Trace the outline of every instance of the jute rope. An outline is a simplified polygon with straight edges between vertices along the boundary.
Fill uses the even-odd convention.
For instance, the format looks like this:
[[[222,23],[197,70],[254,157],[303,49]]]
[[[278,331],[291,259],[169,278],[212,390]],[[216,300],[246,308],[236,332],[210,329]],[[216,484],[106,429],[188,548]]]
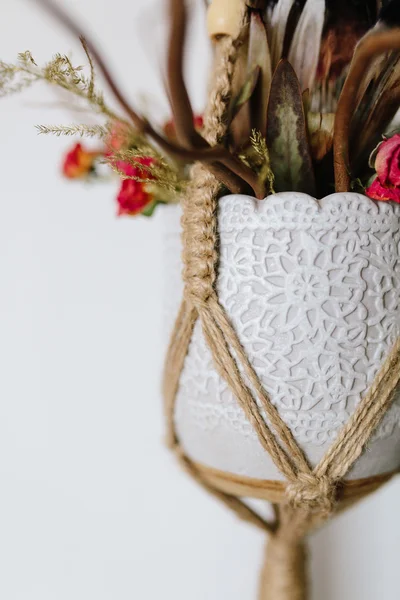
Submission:
[[[201,165],[197,164],[192,168],[191,182],[183,200],[182,226],[183,230],[184,296],[172,336],[165,365],[164,391],[169,443],[185,470],[209,492],[222,501],[241,518],[270,533],[259,596],[259,600],[306,600],[307,596],[305,535],[323,522],[336,510],[338,497],[337,491],[343,479],[362,452],[372,433],[389,407],[400,378],[400,341],[396,342],[392,351],[366,395],[326,455],[317,466],[313,469],[260,382],[225,311],[219,302],[215,287],[218,257],[217,222],[216,211],[220,185],[216,178]],[[275,521],[269,524],[239,498],[221,491],[209,483],[196,466],[185,454],[179,442],[174,423],[174,408],[182,370],[197,318],[201,323],[204,336],[213,357],[215,368],[228,385],[255,431],[261,444],[287,480],[285,501],[277,507]],[[214,78],[205,119],[205,137],[211,144],[222,143],[226,134],[225,118],[230,97],[234,64],[239,46],[234,39],[226,36],[218,41],[216,47]]]

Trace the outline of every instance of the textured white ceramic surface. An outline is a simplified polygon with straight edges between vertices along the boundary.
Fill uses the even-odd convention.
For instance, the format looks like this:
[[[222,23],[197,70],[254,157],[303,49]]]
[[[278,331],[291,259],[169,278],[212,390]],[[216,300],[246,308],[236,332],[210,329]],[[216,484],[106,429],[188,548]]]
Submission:
[[[228,196],[220,199],[218,216],[220,253],[217,287],[219,296],[262,383],[312,463],[316,464],[324,454],[367,390],[400,331],[400,205],[374,202],[358,194],[334,194],[318,202],[307,195],[287,192],[274,195],[261,202],[246,196]],[[189,456],[207,465],[236,474],[263,479],[282,479],[281,475],[261,446],[254,431],[225,383],[216,372],[199,323],[197,323],[182,375],[175,416],[179,437]],[[392,471],[400,466],[400,392],[363,455],[349,474],[352,479]],[[175,313],[182,291],[180,281],[179,208],[169,210],[167,241],[169,292],[169,310]]]

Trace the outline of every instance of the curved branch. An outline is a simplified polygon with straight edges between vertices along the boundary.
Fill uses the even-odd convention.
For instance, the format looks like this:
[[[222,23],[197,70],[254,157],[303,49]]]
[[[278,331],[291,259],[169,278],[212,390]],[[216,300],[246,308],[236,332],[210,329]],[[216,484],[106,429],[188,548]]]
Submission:
[[[344,85],[339,100],[335,118],[334,141],[334,153],[335,187],[337,192],[349,192],[351,180],[349,169],[350,164],[349,157],[349,140],[351,120],[357,104],[357,93],[365,72],[374,56],[393,50],[400,50],[400,27],[368,34],[358,44]]]
[[[187,149],[173,143],[166,139],[153,129],[151,129],[151,135],[147,129],[146,131],[152,138],[163,150],[176,157],[190,161],[198,161],[208,164],[210,169],[232,193],[244,192],[246,187],[245,184],[251,188],[258,199],[263,199],[265,195],[265,190],[256,173],[239,159],[228,151],[224,146],[220,145],[212,147]]]
[[[187,10],[185,0],[170,0],[170,36],[167,61],[167,69],[168,91],[173,118],[178,141],[188,147],[204,148],[208,146],[207,142],[197,131],[194,125],[194,116],[189,96],[185,84],[183,72],[184,49],[186,36]]]

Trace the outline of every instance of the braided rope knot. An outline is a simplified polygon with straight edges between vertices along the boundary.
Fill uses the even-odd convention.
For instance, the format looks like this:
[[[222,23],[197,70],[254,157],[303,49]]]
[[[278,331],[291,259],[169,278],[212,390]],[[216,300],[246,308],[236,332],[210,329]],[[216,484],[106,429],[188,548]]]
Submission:
[[[183,240],[183,261],[184,265],[183,278],[185,285],[185,298],[193,307],[200,308],[205,306],[210,296],[214,294],[215,274],[215,268],[218,258],[216,247],[216,222],[215,218],[216,204],[216,196],[219,189],[219,183],[202,165],[196,164],[192,167],[191,175],[192,179],[183,198],[183,214],[182,218]]]
[[[205,308],[207,304],[207,302],[213,291],[212,286],[210,290],[209,282],[205,279],[197,278],[193,278],[186,284],[184,292],[184,296],[188,303],[192,306],[198,309]]]
[[[308,508],[316,512],[320,512],[324,515],[328,515],[332,513],[336,502],[336,485],[326,476],[317,477],[313,474],[303,473],[299,473],[296,480],[288,484],[286,490],[286,494],[291,505],[296,508]]]
[[[208,300],[214,293],[214,285],[215,277],[214,268],[216,257],[213,245],[209,238],[205,237],[199,242],[199,238],[196,239],[196,249],[192,245],[191,252],[186,254],[183,275],[185,286],[184,295],[189,304],[197,308],[201,308],[205,306]]]

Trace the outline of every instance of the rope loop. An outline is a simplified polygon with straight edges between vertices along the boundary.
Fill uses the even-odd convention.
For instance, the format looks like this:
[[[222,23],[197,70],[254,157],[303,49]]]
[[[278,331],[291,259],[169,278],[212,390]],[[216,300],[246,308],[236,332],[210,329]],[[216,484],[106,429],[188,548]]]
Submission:
[[[336,493],[337,491],[335,483],[326,475],[318,477],[312,473],[310,474],[300,472],[297,475],[296,480],[289,483],[286,489],[286,494],[290,504],[294,508],[308,508],[313,512],[317,511],[326,516],[332,513],[336,504]]]

